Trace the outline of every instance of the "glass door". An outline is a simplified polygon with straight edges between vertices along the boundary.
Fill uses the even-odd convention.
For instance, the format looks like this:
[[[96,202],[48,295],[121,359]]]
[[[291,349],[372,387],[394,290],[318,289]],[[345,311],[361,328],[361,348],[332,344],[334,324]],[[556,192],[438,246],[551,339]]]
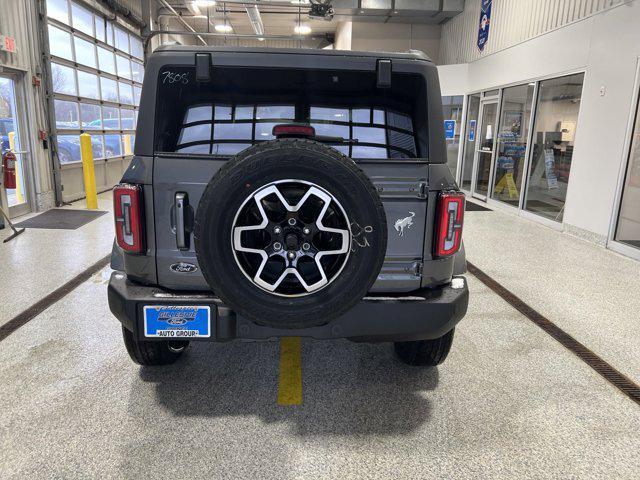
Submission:
[[[615,240],[630,246],[640,249],[640,106],[639,104],[637,112],[625,180],[618,216],[617,226],[615,234]]]
[[[3,74],[0,77],[0,145],[2,154],[10,150],[16,155],[16,171],[15,186],[9,186],[2,183],[0,194],[2,206],[8,211],[10,217],[15,217],[31,211],[29,199],[28,184],[26,180],[27,170],[28,152],[26,148],[25,113],[25,103],[18,88],[18,76]]]
[[[461,179],[460,184],[462,189],[469,192],[471,191],[471,185],[475,153],[476,149],[477,129],[477,125],[479,116],[480,100],[480,94],[472,94],[468,96],[468,102],[465,131],[463,146],[463,153],[461,171]]]
[[[529,129],[534,93],[534,83],[503,88],[499,129],[497,137],[496,159],[493,175],[493,186],[491,194],[491,198],[516,207],[520,205],[521,187],[524,175],[528,149]]]
[[[496,131],[498,104],[498,100],[481,101],[480,116],[480,122],[478,136],[476,143],[476,155],[474,173],[473,188],[472,192],[473,196],[486,200],[488,194],[494,155],[494,138]]]

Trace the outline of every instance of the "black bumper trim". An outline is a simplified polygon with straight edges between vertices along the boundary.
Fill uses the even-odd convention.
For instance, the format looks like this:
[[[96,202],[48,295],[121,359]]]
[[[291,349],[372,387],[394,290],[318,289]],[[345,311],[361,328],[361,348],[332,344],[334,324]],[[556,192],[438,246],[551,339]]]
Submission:
[[[110,309],[123,326],[142,339],[142,309],[144,305],[204,305],[212,307],[212,337],[200,341],[224,341],[237,338],[254,339],[288,336],[300,336],[324,339],[347,338],[358,341],[406,341],[438,338],[452,329],[465,315],[468,303],[468,289],[465,277],[454,277],[452,283],[436,289],[423,289],[400,295],[369,295],[345,314],[322,326],[302,329],[280,329],[258,325],[235,313],[214,296],[199,294],[176,294],[157,287],[144,286],[130,281],[123,272],[113,272],[109,283],[108,296]]]

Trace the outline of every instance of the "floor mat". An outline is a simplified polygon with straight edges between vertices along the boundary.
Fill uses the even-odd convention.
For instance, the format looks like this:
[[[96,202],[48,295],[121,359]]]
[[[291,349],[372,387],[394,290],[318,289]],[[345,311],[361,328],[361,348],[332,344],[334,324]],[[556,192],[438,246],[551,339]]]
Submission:
[[[467,201],[466,204],[465,210],[468,211],[492,211],[491,209],[481,205]]]
[[[16,227],[48,229],[55,229],[74,230],[94,220],[107,213],[108,211],[88,210],[59,209],[55,208],[16,224]]]

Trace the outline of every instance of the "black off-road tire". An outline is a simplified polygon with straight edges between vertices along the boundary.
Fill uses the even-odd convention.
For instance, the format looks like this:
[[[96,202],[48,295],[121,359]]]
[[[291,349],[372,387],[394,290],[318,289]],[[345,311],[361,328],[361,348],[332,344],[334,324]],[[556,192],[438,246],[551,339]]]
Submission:
[[[436,339],[419,341],[399,342],[394,343],[395,352],[402,362],[408,365],[417,366],[436,366],[444,362],[450,351],[454,336],[454,328],[442,337]]]
[[[158,366],[172,364],[180,358],[190,343],[187,341],[170,341],[143,341],[135,339],[133,333],[123,326],[122,329],[124,342],[128,353],[133,361],[140,365],[147,366]]]
[[[245,150],[228,161],[213,177],[206,188],[198,206],[195,222],[195,248],[200,268],[210,287],[224,303],[243,316],[260,325],[282,328],[303,328],[323,325],[347,311],[364,297],[378,276],[385,257],[387,242],[387,221],[382,203],[374,185],[354,161],[328,146],[307,139],[281,139],[256,145]],[[328,285],[307,295],[294,297],[279,296],[262,289],[245,276],[234,257],[231,234],[236,213],[246,199],[260,188],[274,182],[288,179],[306,181],[319,186],[331,194],[342,206],[349,220],[353,237],[351,252],[341,271]]]

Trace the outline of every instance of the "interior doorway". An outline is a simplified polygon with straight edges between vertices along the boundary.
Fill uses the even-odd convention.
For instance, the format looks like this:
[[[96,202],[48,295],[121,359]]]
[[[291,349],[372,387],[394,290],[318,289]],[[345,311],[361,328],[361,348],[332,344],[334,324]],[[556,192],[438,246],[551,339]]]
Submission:
[[[11,218],[31,212],[31,194],[29,172],[29,157],[26,117],[26,101],[24,95],[22,81],[24,74],[12,74],[4,72],[0,76],[0,143],[2,154],[10,150],[16,155],[16,183],[15,188],[9,188],[3,183],[0,189],[0,199],[3,206]]]

